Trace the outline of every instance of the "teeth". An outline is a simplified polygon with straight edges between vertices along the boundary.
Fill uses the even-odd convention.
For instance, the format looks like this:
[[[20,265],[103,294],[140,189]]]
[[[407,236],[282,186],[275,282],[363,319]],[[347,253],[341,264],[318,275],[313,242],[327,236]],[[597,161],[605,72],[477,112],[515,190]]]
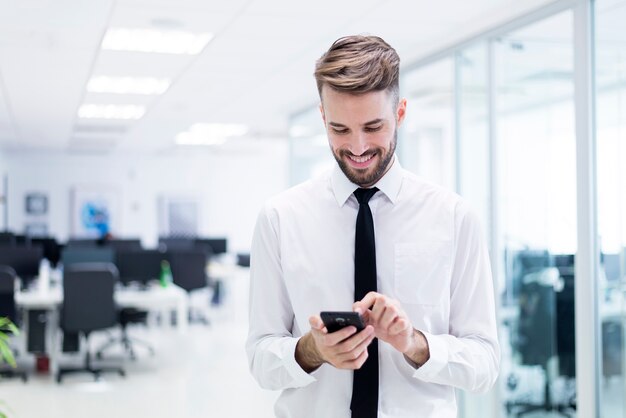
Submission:
[[[361,157],[355,156],[349,156],[349,158],[358,163],[363,163],[369,160],[373,157],[373,154],[372,154],[365,156]]]

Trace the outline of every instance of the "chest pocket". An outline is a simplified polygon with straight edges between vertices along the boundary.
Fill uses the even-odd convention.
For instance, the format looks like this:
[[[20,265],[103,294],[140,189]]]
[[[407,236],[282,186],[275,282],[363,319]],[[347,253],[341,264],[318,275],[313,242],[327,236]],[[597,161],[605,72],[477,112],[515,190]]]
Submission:
[[[426,305],[438,305],[444,296],[449,295],[449,286],[452,266],[451,241],[429,241],[416,243],[396,243],[394,250],[394,287],[397,299],[404,303]]]

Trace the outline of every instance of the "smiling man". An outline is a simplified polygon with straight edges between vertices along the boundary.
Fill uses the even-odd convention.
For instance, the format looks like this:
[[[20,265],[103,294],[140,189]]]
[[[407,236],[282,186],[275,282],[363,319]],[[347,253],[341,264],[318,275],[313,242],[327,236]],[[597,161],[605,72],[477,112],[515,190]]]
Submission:
[[[250,325],[247,348],[251,371],[263,388],[283,390],[275,406],[276,417],[372,418],[391,417],[454,418],[457,412],[454,387],[478,393],[490,390],[498,374],[499,360],[492,281],[486,244],[476,217],[460,197],[403,170],[395,154],[398,129],[405,117],[407,102],[399,96],[399,56],[383,39],[372,36],[352,36],[338,39],[317,62],[315,74],[321,101],[320,109],[337,167],[332,172],[297,186],[271,199],[260,213],[254,235],[251,256]],[[320,317],[320,311],[356,311],[365,323],[362,331],[351,325],[330,333]]]

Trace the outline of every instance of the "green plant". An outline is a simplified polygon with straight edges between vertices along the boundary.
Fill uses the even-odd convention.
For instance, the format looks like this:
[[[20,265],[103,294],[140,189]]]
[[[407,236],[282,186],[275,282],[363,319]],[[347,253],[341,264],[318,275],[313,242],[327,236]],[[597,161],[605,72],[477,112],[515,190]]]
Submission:
[[[8,406],[4,401],[0,400],[0,418],[9,418],[9,416],[4,412],[3,412],[4,410],[9,411]]]
[[[12,351],[8,344],[9,334],[15,335],[19,335],[19,330],[7,317],[0,317],[0,364],[6,362],[12,367],[16,367],[15,359]],[[8,406],[5,401],[0,400],[0,418],[8,418],[8,415],[4,411],[8,411]]]
[[[19,331],[17,327],[6,317],[0,317],[0,365],[4,362],[8,363],[12,367],[16,367],[15,359],[12,351],[8,344],[8,341],[10,337],[8,334],[19,335]]]

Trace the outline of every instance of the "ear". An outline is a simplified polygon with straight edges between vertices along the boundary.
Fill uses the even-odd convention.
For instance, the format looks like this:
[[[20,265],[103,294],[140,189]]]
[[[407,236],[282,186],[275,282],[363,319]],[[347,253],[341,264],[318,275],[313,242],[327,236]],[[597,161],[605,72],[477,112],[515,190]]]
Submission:
[[[406,112],[407,102],[406,98],[403,98],[399,101],[396,113],[397,124],[398,128],[402,123],[406,115]]]

